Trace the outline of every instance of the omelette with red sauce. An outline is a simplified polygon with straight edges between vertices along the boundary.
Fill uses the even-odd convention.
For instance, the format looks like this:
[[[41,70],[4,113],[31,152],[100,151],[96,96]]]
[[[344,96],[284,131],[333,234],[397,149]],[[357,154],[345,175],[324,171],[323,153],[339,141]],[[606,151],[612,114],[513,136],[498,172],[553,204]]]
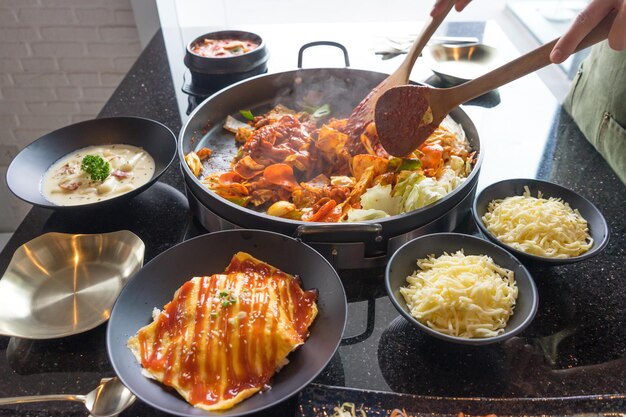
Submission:
[[[177,390],[184,399],[196,407],[206,410],[222,410],[230,408],[259,391],[269,384],[271,376],[288,362],[287,356],[307,340],[310,326],[317,315],[317,290],[303,291],[299,279],[255,258],[243,251],[234,255],[224,273],[192,278],[177,290],[173,298],[154,318],[153,322],[139,330],[128,342],[128,346],[142,366],[146,375]]]

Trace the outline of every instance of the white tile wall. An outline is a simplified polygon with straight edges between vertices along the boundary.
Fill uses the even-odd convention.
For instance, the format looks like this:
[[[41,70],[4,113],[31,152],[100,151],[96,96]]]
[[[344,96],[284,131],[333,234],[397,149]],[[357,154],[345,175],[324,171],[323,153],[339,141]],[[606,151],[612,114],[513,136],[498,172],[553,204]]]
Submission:
[[[139,39],[130,0],[0,0],[0,174],[3,178],[10,160],[26,145],[44,134],[68,124],[95,117],[140,53]],[[0,181],[0,232],[12,232],[30,207],[16,198],[8,191],[5,183]]]
[[[313,2],[306,0],[264,0],[260,2],[256,0],[157,0],[158,10],[166,10],[172,3],[175,13],[161,14],[161,24],[163,28],[173,19],[177,19],[180,27],[226,27],[236,25],[242,25],[296,23],[339,22],[424,21],[432,8],[435,0],[394,0],[388,3],[378,0],[317,0]],[[497,17],[504,7],[505,0],[473,0],[462,13],[453,12],[445,19],[458,21],[485,20]]]

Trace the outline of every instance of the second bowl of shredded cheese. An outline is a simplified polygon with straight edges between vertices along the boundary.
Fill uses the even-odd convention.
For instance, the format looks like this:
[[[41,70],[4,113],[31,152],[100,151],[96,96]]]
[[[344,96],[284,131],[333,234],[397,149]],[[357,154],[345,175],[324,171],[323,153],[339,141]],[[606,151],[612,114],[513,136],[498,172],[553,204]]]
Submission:
[[[474,204],[474,217],[483,234],[493,242],[512,252],[523,260],[545,263],[560,264],[576,262],[598,254],[608,243],[609,231],[605,220],[600,211],[590,202],[569,189],[549,182],[532,179],[516,179],[502,181],[491,185],[483,190],[477,197]]]
[[[430,255],[417,261],[418,270],[407,277],[407,286],[399,288],[413,317],[435,330],[453,336],[475,338],[494,337],[503,333],[509,319],[513,315],[518,292],[513,271],[499,266],[487,255],[466,255],[460,250],[453,254],[445,253],[439,256]]]
[[[440,233],[421,237],[409,242],[399,249],[390,259],[386,272],[386,285],[389,296],[396,309],[416,327],[435,337],[457,343],[479,345],[502,341],[522,331],[533,320],[538,304],[536,287],[528,271],[515,257],[492,243],[473,236],[451,233]]]

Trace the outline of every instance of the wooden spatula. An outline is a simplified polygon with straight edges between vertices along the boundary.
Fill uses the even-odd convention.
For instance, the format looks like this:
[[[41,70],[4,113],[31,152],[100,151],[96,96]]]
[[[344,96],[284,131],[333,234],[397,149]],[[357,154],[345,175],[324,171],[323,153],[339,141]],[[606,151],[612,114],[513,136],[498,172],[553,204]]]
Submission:
[[[389,154],[397,156],[405,156],[418,148],[439,125],[448,113],[461,104],[550,64],[549,55],[558,39],[554,40],[480,77],[455,87],[442,89],[423,86],[404,85],[392,88],[381,94],[376,103],[375,114],[376,129],[382,145]],[[576,49],[578,51],[606,39],[616,14],[612,12],[599,25],[583,39]]]
[[[431,17],[416,39],[404,60],[398,68],[370,92],[355,108],[349,117],[348,126],[349,131],[355,134],[360,134],[368,123],[374,121],[374,111],[376,103],[380,96],[386,91],[393,87],[406,84],[407,85],[411,71],[416,60],[433,34],[440,25],[454,5],[454,1],[450,0],[443,12],[434,17]]]

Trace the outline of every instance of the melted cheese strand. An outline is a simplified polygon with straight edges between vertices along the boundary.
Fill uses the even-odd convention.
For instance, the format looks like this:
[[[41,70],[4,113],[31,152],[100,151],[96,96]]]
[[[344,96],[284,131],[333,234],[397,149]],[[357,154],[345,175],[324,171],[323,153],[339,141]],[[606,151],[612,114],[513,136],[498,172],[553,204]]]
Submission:
[[[543,199],[540,191],[537,198],[531,196],[527,185],[524,194],[490,202],[488,206],[488,212],[481,218],[488,230],[500,241],[516,249],[529,254],[553,258],[567,258],[577,256],[589,250],[593,244],[593,240],[589,234],[587,222],[576,209],[572,209],[568,203],[556,198]]]
[[[454,336],[470,338],[492,337],[502,333],[513,311],[518,294],[513,271],[497,266],[490,257],[483,255],[464,255],[461,250],[452,255],[445,254],[436,258],[432,255],[425,259],[418,259],[417,264],[420,269],[407,278],[408,286],[400,289],[412,316],[422,323],[439,332]]]

